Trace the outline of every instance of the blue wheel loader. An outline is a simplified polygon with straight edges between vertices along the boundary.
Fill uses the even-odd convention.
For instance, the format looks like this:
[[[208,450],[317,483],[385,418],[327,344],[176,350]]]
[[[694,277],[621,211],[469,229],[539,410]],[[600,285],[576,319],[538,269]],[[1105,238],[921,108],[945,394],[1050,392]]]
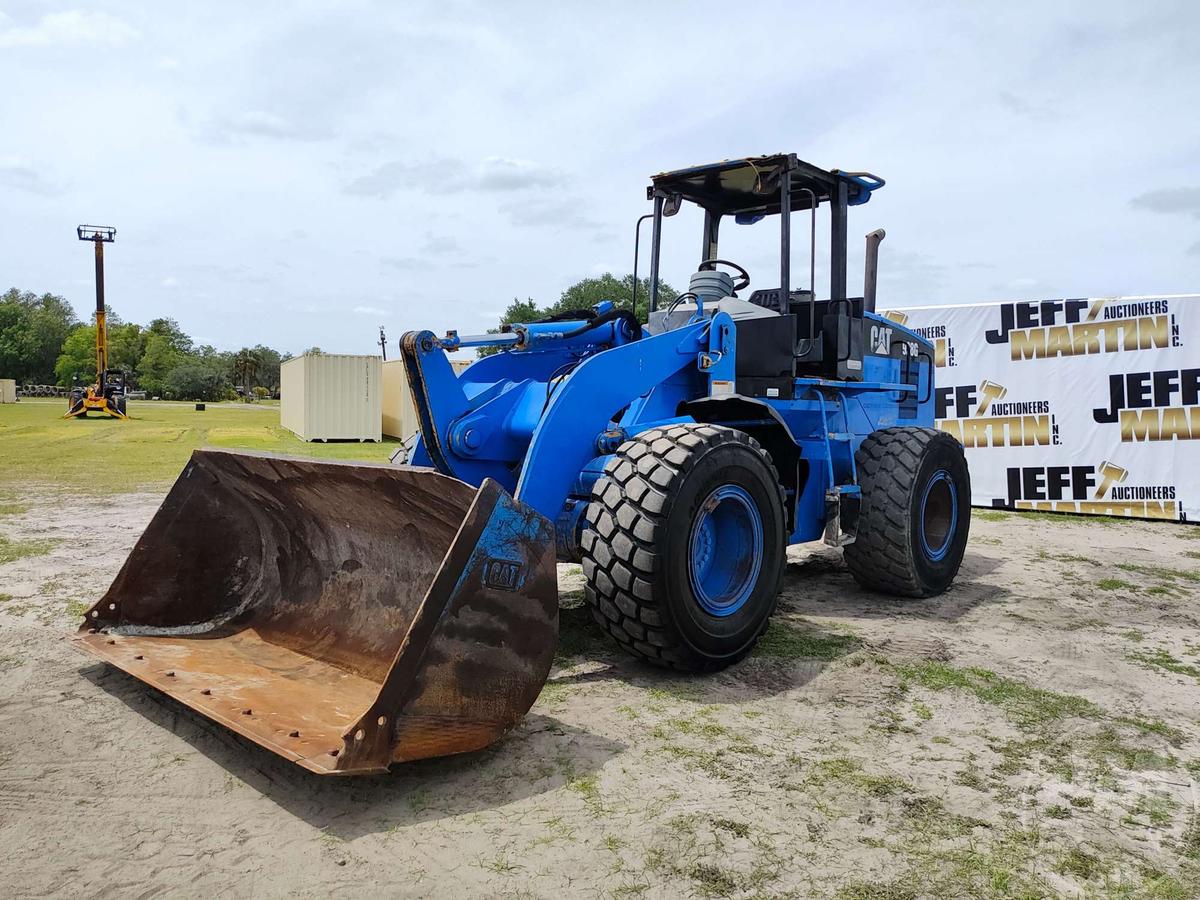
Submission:
[[[609,302],[476,336],[413,331],[400,344],[420,430],[400,464],[353,464],[214,450],[197,450],[105,596],[89,610],[76,638],[81,647],[269,749],[323,775],[380,772],[396,762],[480,749],[498,738],[529,710],[549,673],[558,633],[556,561],[581,562],[594,620],[622,648],[647,663],[701,673],[733,665],[753,650],[775,608],[788,545],[821,540],[842,550],[849,571],[867,589],[907,598],[943,592],[958,572],[970,525],[970,482],[962,447],[934,427],[932,347],[924,338],[875,313],[879,230],[868,235],[863,296],[847,294],[847,217],[885,183],[871,173],[825,170],[783,153],[661,173],[650,180],[649,310],[646,320]],[[686,292],[660,303],[660,258],[664,230],[685,201],[704,211],[700,255]],[[815,259],[810,258],[806,286],[792,287],[792,217],[809,221],[812,253],[821,206],[828,210],[830,296],[815,294]],[[749,225],[779,247],[778,263],[755,273],[719,255],[721,226]],[[484,346],[499,349],[456,374],[447,353]]]

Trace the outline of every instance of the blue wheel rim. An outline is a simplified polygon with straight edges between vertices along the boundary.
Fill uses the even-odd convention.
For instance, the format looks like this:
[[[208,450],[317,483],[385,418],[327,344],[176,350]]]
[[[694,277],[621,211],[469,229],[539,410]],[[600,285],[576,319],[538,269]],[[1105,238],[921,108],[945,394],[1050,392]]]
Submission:
[[[938,469],[926,484],[921,500],[919,530],[922,549],[927,558],[935,562],[940,561],[946,557],[951,547],[956,530],[958,514],[958,499],[956,486],[949,473],[943,469]]]
[[[690,535],[688,560],[690,586],[701,608],[710,615],[723,618],[732,615],[744,606],[752,594],[762,567],[763,543],[763,524],[757,505],[748,492],[740,486],[724,485],[713,491],[703,503],[693,522]]]

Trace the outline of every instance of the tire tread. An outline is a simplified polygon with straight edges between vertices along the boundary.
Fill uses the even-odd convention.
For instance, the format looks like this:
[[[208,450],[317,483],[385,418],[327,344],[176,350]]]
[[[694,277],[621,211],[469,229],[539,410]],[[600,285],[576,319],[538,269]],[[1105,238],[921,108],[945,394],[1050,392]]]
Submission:
[[[783,488],[769,454],[749,434],[727,427],[688,423],[649,429],[621,445],[593,487],[581,543],[586,599],[596,622],[628,653],[657,665],[685,671],[714,671],[739,661],[751,651],[767,627],[769,615],[747,646],[734,658],[711,661],[690,649],[664,610],[655,590],[666,567],[660,558],[673,492],[706,452],[735,441],[759,454],[783,500]]]

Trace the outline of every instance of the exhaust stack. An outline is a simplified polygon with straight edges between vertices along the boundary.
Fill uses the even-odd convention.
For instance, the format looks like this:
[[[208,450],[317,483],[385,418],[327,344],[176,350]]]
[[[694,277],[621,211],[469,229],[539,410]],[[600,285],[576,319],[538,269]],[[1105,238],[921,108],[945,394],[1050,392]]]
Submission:
[[[875,312],[878,274],[878,258],[879,246],[886,235],[884,229],[877,229],[866,235],[865,271],[864,276],[864,311],[869,312]]]

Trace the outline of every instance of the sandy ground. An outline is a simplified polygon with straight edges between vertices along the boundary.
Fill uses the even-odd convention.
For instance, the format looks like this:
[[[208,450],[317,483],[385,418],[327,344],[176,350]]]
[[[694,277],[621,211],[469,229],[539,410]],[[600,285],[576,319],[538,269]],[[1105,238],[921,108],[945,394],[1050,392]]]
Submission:
[[[899,602],[860,591],[829,549],[793,549],[777,621],[756,656],[715,677],[679,678],[647,668],[617,653],[591,628],[578,604],[579,571],[561,567],[564,645],[546,690],[522,725],[497,745],[473,756],[402,766],[383,778],[321,779],[238,738],[119,671],[91,662],[63,641],[84,606],[100,594],[158,504],[156,495],[131,495],[98,500],[46,496],[0,517],[0,537],[55,542],[0,566],[0,879],[4,894],[278,896],[837,896],[845,898],[1085,895],[1167,897],[1200,896],[1200,833],[1195,818],[1200,759],[1200,528],[1177,525],[977,514],[962,575],[947,596],[923,602]]]

